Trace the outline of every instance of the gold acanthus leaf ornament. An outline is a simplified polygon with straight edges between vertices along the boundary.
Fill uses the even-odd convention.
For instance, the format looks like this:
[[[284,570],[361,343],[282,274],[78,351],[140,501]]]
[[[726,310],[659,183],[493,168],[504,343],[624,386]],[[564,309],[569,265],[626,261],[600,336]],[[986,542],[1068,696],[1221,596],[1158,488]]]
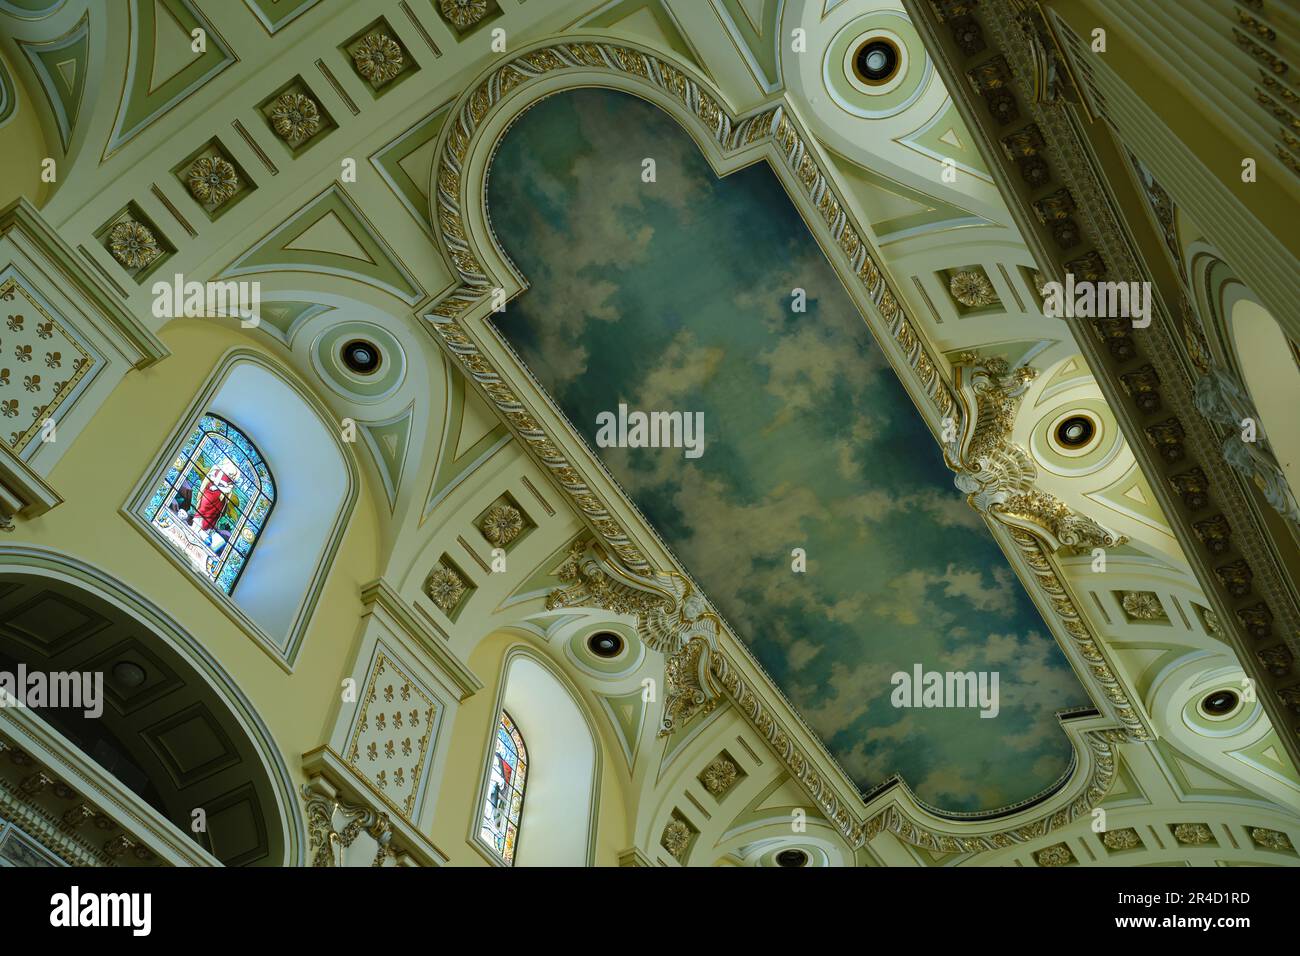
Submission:
[[[112,254],[121,264],[129,269],[140,269],[146,267],[160,255],[161,251],[154,234],[143,224],[131,219],[126,219],[115,225],[109,233],[109,247]]]
[[[992,305],[998,301],[997,295],[991,282],[984,273],[973,271],[962,271],[955,274],[950,278],[949,287],[954,298],[963,305],[969,308],[980,308]]]
[[[290,92],[279,97],[276,101],[271,113],[271,122],[276,133],[289,144],[295,145],[311,137],[319,128],[321,120],[318,107],[313,100],[303,94]]]
[[[449,613],[458,604],[466,589],[465,582],[456,571],[439,562],[433,569],[424,584],[424,592],[437,607],[445,613]]]
[[[1128,539],[1110,531],[1090,517],[1077,513],[1055,496],[1036,487],[1038,470],[1027,450],[1010,439],[1019,405],[1037,371],[1027,365],[1012,369],[1004,359],[994,357],[978,358],[973,352],[959,353],[954,362],[958,395],[966,420],[954,424],[951,439],[945,442],[945,459],[956,473],[954,481],[973,508],[1011,526],[1031,529],[1047,540],[1051,549],[1085,550],[1097,547],[1116,547]]]
[[[220,156],[199,158],[188,170],[187,180],[190,191],[201,204],[219,206],[234,196],[238,191],[240,183],[235,167]]]
[[[484,18],[489,10],[487,0],[439,0],[439,8],[444,17],[458,30],[464,30],[476,24]]]
[[[377,31],[366,36],[353,51],[352,55],[356,68],[360,74],[376,86],[381,86],[396,77],[402,70],[404,63],[402,50],[400,46],[393,38]]]
[[[503,547],[513,541],[523,530],[523,519],[521,513],[515,508],[509,505],[497,505],[488,511],[480,526],[480,530],[486,539],[495,546]]]
[[[718,643],[722,622],[704,598],[681,575],[657,573],[647,577],[616,564],[601,547],[593,542],[580,540],[571,545],[567,559],[554,573],[567,586],[552,591],[545,600],[548,611],[563,607],[591,607],[635,617],[638,636],[648,648],[666,655],[666,692],[659,734],[666,736],[698,714],[710,712],[720,700],[722,692],[711,675],[710,658]]]

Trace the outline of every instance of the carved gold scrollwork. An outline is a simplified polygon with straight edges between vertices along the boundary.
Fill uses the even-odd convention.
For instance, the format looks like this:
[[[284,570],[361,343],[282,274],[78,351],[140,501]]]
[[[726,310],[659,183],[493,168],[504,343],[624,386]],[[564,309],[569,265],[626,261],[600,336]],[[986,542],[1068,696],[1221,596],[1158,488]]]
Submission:
[[[1128,539],[1105,528],[1090,517],[1076,513],[1056,497],[1034,486],[1038,471],[1026,449],[1009,440],[1023,394],[1038,372],[1026,366],[1012,370],[1003,358],[977,358],[973,353],[964,353],[955,360],[958,398],[966,414],[963,426],[944,451],[958,487],[965,492],[972,507],[1007,526],[1038,587],[1055,614],[1059,630],[1067,634],[1114,713],[1134,739],[1147,739],[1150,734],[1048,557],[1048,552],[1070,553],[1123,544]]]
[[[556,573],[565,586],[552,592],[546,599],[547,609],[584,606],[635,616],[638,635],[649,649],[662,652],[667,656],[665,700],[659,735],[666,736],[695,716],[712,712],[722,695],[709,676],[710,655],[717,649],[721,622],[705,600],[681,575],[657,572],[645,576],[618,566],[597,543],[580,541],[571,546],[568,556]]]
[[[666,695],[659,736],[666,736],[696,716],[709,714],[717,705],[721,695],[714,686],[708,671],[707,664],[710,648],[703,638],[694,638],[666,663]]]
[[[1009,526],[1029,530],[1041,536],[1050,549],[1074,551],[1121,545],[1128,539],[1110,531],[1091,518],[1074,511],[1055,496],[1036,487],[1037,469],[1026,449],[1010,440],[1016,412],[1024,393],[1038,372],[1027,365],[1011,370],[1005,360],[998,358],[977,359],[972,353],[962,353],[955,362],[958,398],[966,414],[964,434],[960,430],[944,451],[950,465],[956,472],[955,485],[966,494],[968,502],[977,510]]]
[[[304,783],[302,790],[306,805],[308,830],[313,867],[333,867],[339,865],[341,852],[351,846],[363,831],[374,839],[378,848],[371,867],[382,867],[392,854],[390,846],[393,835],[391,823],[387,813],[376,811],[369,807],[345,803],[323,789]]]

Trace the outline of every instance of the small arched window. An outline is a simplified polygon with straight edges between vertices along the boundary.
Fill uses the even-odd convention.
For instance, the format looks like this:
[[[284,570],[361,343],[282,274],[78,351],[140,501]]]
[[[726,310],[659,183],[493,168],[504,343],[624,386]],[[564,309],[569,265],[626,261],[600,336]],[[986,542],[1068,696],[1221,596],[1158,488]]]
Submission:
[[[145,508],[144,517],[160,536],[189,560],[192,567],[228,595],[232,592],[267,524],[275,499],[275,485],[267,465],[251,440],[232,424],[219,416],[204,414],[159,481]]]
[[[528,755],[522,736],[509,714],[502,710],[497,725],[494,747],[488,772],[489,776],[480,834],[480,838],[495,851],[505,864],[512,866],[517,846],[526,781]]]

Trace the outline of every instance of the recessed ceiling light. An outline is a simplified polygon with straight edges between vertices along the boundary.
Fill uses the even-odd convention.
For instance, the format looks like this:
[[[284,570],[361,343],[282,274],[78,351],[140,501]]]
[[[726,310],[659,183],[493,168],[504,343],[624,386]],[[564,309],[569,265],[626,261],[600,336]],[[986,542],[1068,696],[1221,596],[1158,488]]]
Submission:
[[[607,659],[617,657],[624,647],[624,642],[620,635],[607,631],[593,633],[587,640],[587,646],[592,653],[599,657]]]
[[[859,80],[870,85],[878,85],[886,83],[893,78],[898,69],[900,60],[898,48],[892,41],[879,37],[864,42],[857,50],[853,59],[854,70]]]
[[[379,349],[374,343],[361,339],[349,340],[342,348],[341,357],[344,365],[350,370],[358,374],[368,375],[376,371],[382,362],[382,357]]]
[[[1239,704],[1239,696],[1232,689],[1221,689],[1207,695],[1202,700],[1200,705],[1203,712],[1212,717],[1223,717],[1233,712]]]
[[[1056,431],[1057,441],[1063,446],[1070,448],[1079,448],[1087,444],[1095,434],[1096,429],[1092,420],[1086,416],[1077,415],[1066,418],[1058,425]]]
[[[111,671],[114,683],[122,687],[130,689],[138,688],[145,682],[146,676],[144,669],[134,662],[124,660],[115,663]]]
[[[809,861],[809,857],[805,851],[797,849],[787,849],[779,852],[775,858],[778,866],[783,867],[806,867]]]

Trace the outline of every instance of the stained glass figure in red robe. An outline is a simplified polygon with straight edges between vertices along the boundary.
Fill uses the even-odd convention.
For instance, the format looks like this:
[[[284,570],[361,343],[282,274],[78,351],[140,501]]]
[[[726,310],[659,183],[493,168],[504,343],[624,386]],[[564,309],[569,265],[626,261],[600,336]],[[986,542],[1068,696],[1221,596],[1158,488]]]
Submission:
[[[227,503],[234,488],[234,482],[241,476],[238,468],[228,459],[224,459],[210,470],[199,487],[200,500],[195,512],[195,530],[211,531],[225,512]]]

